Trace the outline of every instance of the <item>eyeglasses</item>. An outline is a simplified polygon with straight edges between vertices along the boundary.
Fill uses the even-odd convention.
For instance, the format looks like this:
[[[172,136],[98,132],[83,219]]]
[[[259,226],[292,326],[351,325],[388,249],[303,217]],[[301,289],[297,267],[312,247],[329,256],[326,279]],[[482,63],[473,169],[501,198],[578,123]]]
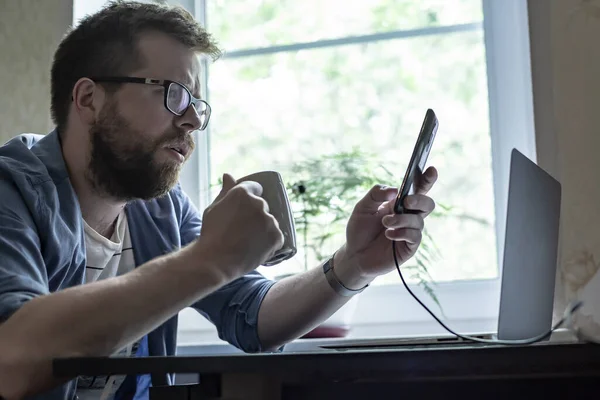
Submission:
[[[200,125],[199,130],[204,130],[208,123],[211,113],[211,107],[206,101],[194,97],[188,89],[182,84],[178,82],[169,80],[162,80],[149,78],[127,77],[96,77],[90,79],[96,82],[117,83],[134,83],[161,86],[164,88],[164,105],[166,109],[177,116],[181,116],[186,112],[190,105],[193,105],[200,120]]]

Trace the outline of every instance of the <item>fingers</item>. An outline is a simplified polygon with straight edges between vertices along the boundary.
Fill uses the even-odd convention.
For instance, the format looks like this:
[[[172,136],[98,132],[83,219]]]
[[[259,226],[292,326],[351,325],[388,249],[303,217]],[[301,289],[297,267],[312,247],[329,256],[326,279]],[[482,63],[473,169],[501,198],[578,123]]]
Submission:
[[[268,206],[261,197],[263,192],[263,187],[258,182],[252,181],[244,181],[237,183],[235,179],[229,174],[225,173],[223,176],[223,185],[221,190],[215,199],[213,203],[216,203],[221,200],[229,193],[232,192],[245,195],[250,197],[261,203],[260,207],[268,211]]]
[[[422,239],[422,232],[424,228],[424,218],[432,211],[435,206],[433,200],[423,195],[412,195],[407,197],[406,203],[410,204],[412,208],[418,209],[419,213],[391,214],[385,215],[382,219],[382,223],[385,228],[385,236],[391,240],[405,242],[409,249],[412,251],[416,250]]]
[[[250,194],[258,197],[262,196],[263,191],[263,187],[257,182],[253,181],[244,181],[237,183],[235,179],[228,173],[224,173],[222,178],[223,182],[221,191],[215,199],[215,202],[222,199],[228,192],[234,188],[240,188],[246,192]]]
[[[435,202],[429,197],[425,195],[421,194],[415,194],[413,195],[408,195],[404,200],[404,207],[408,210],[421,214],[425,216],[429,215],[435,208]]]
[[[222,188],[218,195],[217,196],[214,201],[216,202],[220,200],[235,186],[236,182],[234,178],[230,174],[224,173],[222,179],[223,183],[222,184]]]
[[[227,173],[224,173],[223,176],[222,181],[223,179],[223,189],[228,190],[229,190],[235,186],[236,182],[236,181],[233,177],[233,176]]]
[[[263,188],[258,182],[252,181],[243,181],[236,186],[242,188],[245,190],[245,191],[252,195],[260,197],[261,196],[263,192]]]
[[[398,188],[381,185],[374,185],[369,191],[357,204],[355,208],[357,212],[366,213],[375,213],[379,211],[380,207],[383,203],[391,201],[396,196],[398,192]]]
[[[416,194],[424,195],[428,193],[434,185],[438,178],[438,173],[435,167],[429,167],[421,176],[418,183],[417,187],[415,189]]]
[[[382,218],[382,222],[384,226],[389,229],[411,229],[422,230],[424,227],[424,220],[422,216],[417,214],[390,214],[392,215],[387,215]]]
[[[395,241],[402,241],[408,243],[406,244],[417,246],[421,242],[422,236],[422,231],[417,229],[404,228],[400,229],[387,229],[385,232],[385,236],[389,239]]]
[[[237,198],[235,201],[236,206],[240,206],[249,209],[256,209],[261,210],[268,214],[270,210],[268,203],[260,196],[262,193],[262,186],[256,182],[248,181],[240,183],[230,191],[230,196]]]
[[[389,208],[392,209],[393,204],[392,200],[397,196],[398,188],[381,185],[375,185],[370,190],[356,205],[355,210],[360,213],[381,213]],[[414,206],[405,206],[409,209],[425,215],[431,213],[435,207],[435,203],[429,198],[425,196],[431,189],[434,185],[438,178],[437,170],[433,167],[429,167],[421,176],[415,190],[415,195],[407,196],[406,201],[410,202],[415,201]],[[412,196],[416,198],[411,200]]]
[[[271,217],[271,222],[269,225],[271,228],[270,232],[274,245],[274,249],[273,253],[279,250],[283,247],[285,240],[284,235],[276,218],[269,214],[270,219]]]
[[[419,214],[393,214],[382,217],[382,223],[386,228],[385,235],[388,239],[396,241],[403,241],[412,249],[416,249],[422,238],[422,231],[424,228],[424,218]]]

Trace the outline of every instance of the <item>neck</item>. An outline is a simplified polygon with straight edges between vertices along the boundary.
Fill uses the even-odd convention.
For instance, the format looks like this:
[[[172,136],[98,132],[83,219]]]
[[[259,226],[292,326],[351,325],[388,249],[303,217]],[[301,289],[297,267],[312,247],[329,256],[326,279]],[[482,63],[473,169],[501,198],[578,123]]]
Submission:
[[[72,185],[78,198],[83,218],[90,227],[103,236],[109,238],[112,236],[116,219],[125,206],[126,202],[122,200],[112,198],[102,193],[95,189],[86,174],[89,162],[89,142],[82,143],[88,136],[73,132],[65,132],[62,139],[62,152]]]

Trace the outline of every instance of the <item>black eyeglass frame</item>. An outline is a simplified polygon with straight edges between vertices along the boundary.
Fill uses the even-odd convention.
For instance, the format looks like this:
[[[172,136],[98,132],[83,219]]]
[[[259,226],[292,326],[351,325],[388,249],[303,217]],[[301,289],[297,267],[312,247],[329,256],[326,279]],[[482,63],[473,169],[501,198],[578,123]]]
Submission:
[[[102,76],[100,77],[89,77],[92,81],[100,83],[131,83],[161,86],[164,88],[164,107],[169,111],[175,115],[180,116],[184,115],[191,105],[194,105],[195,111],[198,112],[195,106],[198,102],[203,103],[206,107],[205,113],[206,117],[199,130],[203,130],[207,128],[211,113],[211,107],[205,100],[194,97],[188,88],[183,84],[179,82],[171,80],[164,80],[151,78],[131,77]],[[189,102],[182,113],[178,113],[171,109],[168,104],[168,96],[170,88],[173,84],[177,85],[183,88],[189,94]]]

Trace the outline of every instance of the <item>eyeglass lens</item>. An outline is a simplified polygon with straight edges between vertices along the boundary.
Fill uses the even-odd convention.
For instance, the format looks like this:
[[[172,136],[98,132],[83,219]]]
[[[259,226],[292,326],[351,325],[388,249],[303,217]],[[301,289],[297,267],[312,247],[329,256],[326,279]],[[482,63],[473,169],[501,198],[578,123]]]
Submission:
[[[183,115],[189,106],[190,104],[190,93],[182,86],[175,83],[171,83],[168,90],[167,97],[167,105],[168,109],[177,115]],[[205,125],[209,116],[208,107],[206,103],[198,100],[194,106],[203,126]]]

